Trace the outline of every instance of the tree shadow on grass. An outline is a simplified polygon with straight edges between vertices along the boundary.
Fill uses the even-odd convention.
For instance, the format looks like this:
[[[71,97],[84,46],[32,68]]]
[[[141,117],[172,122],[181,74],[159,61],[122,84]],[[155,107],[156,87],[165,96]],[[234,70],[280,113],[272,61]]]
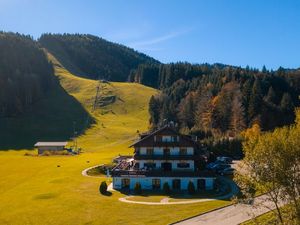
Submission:
[[[108,191],[107,191],[101,195],[105,196],[109,197],[112,196],[112,192]]]
[[[0,150],[8,150],[12,149],[16,150],[25,149],[33,149],[34,144],[38,141],[66,141],[74,137],[74,129],[77,135],[82,135],[91,125],[95,123],[95,120],[74,97],[68,94],[61,86],[57,80],[50,91],[46,95],[44,98],[34,104],[32,108],[21,115],[16,117],[0,118]]]

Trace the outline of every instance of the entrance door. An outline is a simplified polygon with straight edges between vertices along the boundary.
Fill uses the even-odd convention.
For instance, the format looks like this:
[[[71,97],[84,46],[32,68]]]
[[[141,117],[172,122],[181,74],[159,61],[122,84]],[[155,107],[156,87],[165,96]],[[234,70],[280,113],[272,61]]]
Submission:
[[[172,164],[167,162],[163,163],[162,162],[162,167],[164,171],[171,171],[172,169]]]
[[[122,188],[129,188],[130,186],[130,179],[126,178],[122,179],[121,182]]]
[[[181,188],[181,180],[179,179],[174,179],[172,182],[172,188],[175,190],[180,190]]]
[[[198,179],[197,182],[197,189],[201,190],[205,190],[205,179]]]

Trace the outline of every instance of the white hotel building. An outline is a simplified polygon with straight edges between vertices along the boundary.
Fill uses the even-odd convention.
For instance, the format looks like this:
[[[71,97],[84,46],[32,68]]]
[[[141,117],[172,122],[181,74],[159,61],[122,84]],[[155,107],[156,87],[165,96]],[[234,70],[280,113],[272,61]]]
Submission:
[[[129,147],[134,147],[134,157],[122,161],[112,170],[113,184],[113,189],[133,189],[136,183],[140,183],[142,188],[147,190],[156,189],[162,189],[164,183],[167,182],[172,190],[186,190],[190,181],[193,182],[197,190],[209,190],[213,189],[215,176],[212,172],[199,169],[202,160],[204,160],[203,153],[199,148],[197,144],[188,136],[177,133],[173,128],[166,126],[149,134],[141,135],[140,139],[131,146]]]

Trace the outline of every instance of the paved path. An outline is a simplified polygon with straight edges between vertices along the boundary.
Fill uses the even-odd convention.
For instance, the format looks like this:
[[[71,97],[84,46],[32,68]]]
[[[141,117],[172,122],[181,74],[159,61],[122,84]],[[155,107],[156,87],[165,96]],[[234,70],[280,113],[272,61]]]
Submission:
[[[99,164],[101,165],[96,165],[83,170],[82,173],[83,176],[90,177],[94,177],[98,178],[101,176],[91,176],[87,174],[88,169],[89,170],[103,165],[104,164]]]
[[[232,181],[226,178],[220,178],[223,179],[223,182],[228,182],[231,187],[231,192],[225,195],[213,198],[201,199],[196,199],[186,200],[174,202],[169,202],[170,199],[168,198],[164,198],[163,201],[157,202],[150,202],[138,201],[130,200],[131,197],[135,197],[131,195],[125,197],[119,198],[119,201],[127,203],[135,204],[150,205],[170,205],[187,204],[205,202],[217,200],[228,199],[239,192],[239,190],[236,184]]]
[[[243,204],[232,205],[203,214],[183,221],[178,223],[173,223],[179,225],[213,225],[237,225],[241,223],[263,214],[275,208],[274,204],[270,201],[268,199],[266,195],[263,195],[255,198],[253,205],[249,205]]]

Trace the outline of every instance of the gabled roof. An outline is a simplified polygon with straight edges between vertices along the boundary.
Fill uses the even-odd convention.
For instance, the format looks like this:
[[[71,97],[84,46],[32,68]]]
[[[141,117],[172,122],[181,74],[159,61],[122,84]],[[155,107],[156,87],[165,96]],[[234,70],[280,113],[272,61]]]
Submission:
[[[33,146],[36,147],[47,147],[52,146],[50,147],[55,146],[65,146],[69,143],[67,142],[38,142]]]
[[[176,135],[180,136],[180,141],[181,143],[182,139],[186,142],[190,142],[189,143],[194,145],[196,144],[192,139],[185,135],[183,135],[174,130],[173,128],[167,125],[153,132],[148,134],[148,135],[143,134],[144,137],[138,140],[128,147],[132,147],[140,144],[148,140],[155,135],[162,133],[166,135]]]

